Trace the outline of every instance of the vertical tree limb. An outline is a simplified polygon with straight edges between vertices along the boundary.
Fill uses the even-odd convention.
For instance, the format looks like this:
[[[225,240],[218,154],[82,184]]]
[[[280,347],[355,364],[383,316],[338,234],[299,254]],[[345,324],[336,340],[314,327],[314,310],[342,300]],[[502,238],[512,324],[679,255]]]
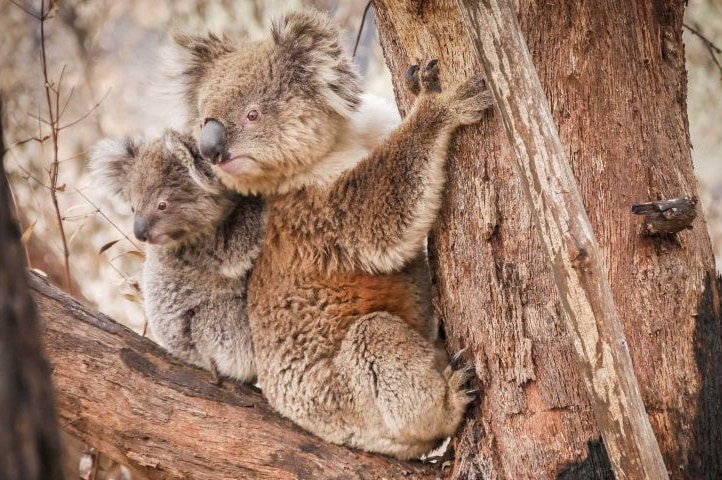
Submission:
[[[552,266],[556,285],[562,301],[568,331],[576,350],[579,367],[589,394],[593,410],[617,478],[660,480],[668,477],[660,450],[649,422],[633,370],[625,338],[616,311],[602,256],[583,205],[580,193],[560,140],[544,94],[514,13],[506,0],[486,0],[482,2],[456,1],[490,85],[506,132],[516,154],[515,161],[541,239]]]

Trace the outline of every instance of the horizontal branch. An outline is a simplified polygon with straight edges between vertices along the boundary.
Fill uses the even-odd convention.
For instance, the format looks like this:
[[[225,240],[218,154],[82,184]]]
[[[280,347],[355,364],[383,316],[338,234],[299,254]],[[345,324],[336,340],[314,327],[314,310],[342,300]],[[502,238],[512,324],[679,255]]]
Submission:
[[[211,384],[209,373],[174,360],[148,339],[139,336],[101,314],[87,308],[32,273],[28,278],[43,321],[46,350],[52,364],[61,426],[69,433],[96,447],[116,461],[127,464],[152,479],[224,479],[267,478],[280,479],[303,478],[313,479],[336,478],[353,479],[412,478],[416,479],[435,478],[440,474],[432,466],[403,462],[326,443],[302,430],[273,412],[256,388],[226,382],[221,388]]]

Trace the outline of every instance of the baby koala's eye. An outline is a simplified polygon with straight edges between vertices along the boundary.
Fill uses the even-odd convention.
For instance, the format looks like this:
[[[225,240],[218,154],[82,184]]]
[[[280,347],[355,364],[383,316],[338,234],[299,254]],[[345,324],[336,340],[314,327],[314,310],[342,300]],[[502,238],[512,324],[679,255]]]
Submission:
[[[250,110],[247,114],[247,119],[250,121],[256,121],[260,118],[260,114],[257,110],[253,109],[254,110]]]
[[[165,211],[167,208],[167,203],[164,201],[162,201],[158,203],[157,208],[158,211]]]
[[[135,209],[132,205],[131,208],[131,213],[135,213]]]

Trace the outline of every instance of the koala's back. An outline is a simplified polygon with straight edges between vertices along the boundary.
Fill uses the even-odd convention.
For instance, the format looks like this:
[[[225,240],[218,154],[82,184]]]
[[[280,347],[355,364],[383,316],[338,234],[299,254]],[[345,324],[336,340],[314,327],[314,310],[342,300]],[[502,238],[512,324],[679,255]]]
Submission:
[[[358,320],[375,312],[387,312],[400,318],[430,344],[437,342],[438,324],[433,314],[430,299],[430,277],[425,256],[421,254],[398,271],[389,273],[370,273],[355,268],[347,269],[341,266],[343,259],[334,260],[323,240],[325,225],[317,229],[303,225],[298,231],[315,231],[316,235],[304,238],[297,236],[294,226],[313,219],[313,202],[305,202],[300,196],[290,195],[283,199],[277,199],[269,210],[264,241],[249,284],[249,312],[257,355],[260,385],[274,408],[291,417],[305,427],[315,431],[327,425],[328,430],[323,437],[347,444],[344,436],[350,434],[335,423],[319,422],[317,418],[288,411],[289,407],[314,413],[340,411],[348,415],[363,415],[364,407],[356,404],[360,396],[338,390],[347,382],[352,384],[359,379],[339,379],[345,369],[337,369],[333,362],[349,331]],[[310,392],[295,390],[298,378],[313,378],[313,398],[303,399]],[[319,269],[317,259],[325,254],[331,259],[326,269]],[[365,420],[347,418],[349,425],[362,424]]]
[[[223,254],[225,245],[228,241],[228,231],[239,227],[233,223],[238,220],[232,217],[211,234],[200,238],[194,243],[175,249],[166,249],[154,246],[148,248],[143,277],[143,286],[146,314],[152,334],[162,346],[184,361],[206,369],[216,367],[219,374],[243,381],[249,381],[255,378],[256,373],[246,308],[248,280],[251,264],[242,262],[235,265],[232,274],[228,274],[227,258]],[[257,254],[257,247],[254,252],[247,252],[251,262]]]

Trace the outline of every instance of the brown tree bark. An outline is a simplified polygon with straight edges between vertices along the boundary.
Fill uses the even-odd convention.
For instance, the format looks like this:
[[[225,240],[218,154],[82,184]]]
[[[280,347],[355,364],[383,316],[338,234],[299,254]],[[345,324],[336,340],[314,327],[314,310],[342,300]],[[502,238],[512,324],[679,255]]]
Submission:
[[[10,210],[10,193],[2,161],[0,161],[0,478],[7,480],[38,480],[45,479],[58,480],[63,479],[60,447],[49,364],[43,356],[39,323],[34,304],[30,296],[25,278],[24,259],[17,222]],[[0,107],[0,159],[4,152],[2,129],[2,110]]]
[[[645,409],[611,291],[600,249],[591,227],[583,202],[537,74],[514,12],[508,0],[486,0],[482,3],[468,0],[456,0],[465,28],[474,46],[474,52],[483,67],[508,139],[516,155],[512,157],[547,260],[551,265],[556,288],[561,300],[567,333],[572,341],[577,359],[576,367],[584,381],[591,406],[617,480],[667,480],[668,474]]]
[[[672,478],[722,479],[722,457],[715,451],[722,441],[722,368],[722,330],[718,284],[704,219],[699,217],[693,230],[678,234],[679,241],[640,237],[639,220],[628,213],[632,202],[696,194],[686,117],[686,82],[681,32],[683,1],[628,2],[519,1],[517,15],[578,184],[603,257],[649,417]],[[429,244],[437,288],[436,303],[453,351],[467,347],[475,362],[482,394],[458,436],[454,478],[515,479],[581,478],[586,479],[613,478],[581,378],[577,371],[550,268],[539,241],[498,115],[494,112],[481,123],[458,134],[448,168],[449,181],[440,219]],[[395,85],[401,86],[407,65],[438,57],[445,86],[482,71],[453,0],[374,0],[378,29]],[[411,97],[400,87],[396,97],[402,113],[409,108]]]
[[[441,475],[439,467],[413,462],[403,462],[326,443],[276,415],[255,388],[226,382],[220,387],[210,383],[210,373],[175,361],[152,342],[135,334],[104,316],[83,306],[59,290],[33,274],[29,278],[45,328],[45,339],[52,365],[61,423],[67,432],[93,446],[114,460],[132,467],[150,479],[363,479],[374,480],[398,478],[431,479]]]

